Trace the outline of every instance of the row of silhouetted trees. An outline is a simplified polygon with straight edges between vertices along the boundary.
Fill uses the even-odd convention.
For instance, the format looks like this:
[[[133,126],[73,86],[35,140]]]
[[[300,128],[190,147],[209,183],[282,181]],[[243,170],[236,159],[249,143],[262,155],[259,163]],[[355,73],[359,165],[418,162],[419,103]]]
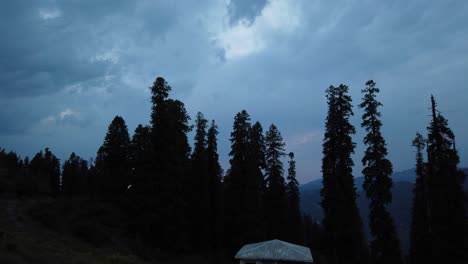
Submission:
[[[363,188],[370,201],[369,207],[369,221],[371,236],[368,243],[363,234],[362,223],[356,203],[356,191],[352,169],[354,164],[351,156],[354,152],[355,144],[352,139],[356,128],[348,121],[353,114],[352,101],[346,85],[331,86],[326,90],[328,107],[323,147],[322,174],[323,172],[322,205],[324,212],[323,229],[319,244],[316,248],[321,261],[327,263],[365,263],[392,264],[405,262],[400,247],[400,242],[393,219],[388,210],[388,206],[392,199],[392,164],[386,157],[388,153],[385,140],[381,133],[382,122],[379,109],[382,105],[377,99],[379,89],[371,79],[362,91],[363,97],[359,106],[363,111],[361,127],[367,131],[363,141],[366,147],[362,160],[364,180]],[[410,247],[408,261],[415,264],[424,263],[468,263],[468,227],[466,205],[466,195],[463,190],[465,175],[457,168],[459,158],[455,145],[455,136],[448,126],[448,121],[437,111],[435,101],[432,96],[432,118],[428,128],[427,140],[419,132],[413,143],[417,150],[417,176],[414,192]],[[427,146],[427,162],[424,161],[423,150]]]
[[[43,152],[42,150],[35,155],[31,161],[27,156],[23,160],[13,151],[7,152],[3,149],[0,149],[0,178],[1,182],[0,187],[0,193],[4,194],[31,195],[50,195],[56,198],[60,191],[60,183],[61,173],[59,160],[47,147]]]
[[[323,175],[323,187],[321,192],[324,215],[323,225],[324,229],[323,248],[323,255],[327,263],[404,263],[399,240],[393,220],[387,208],[388,204],[392,201],[392,163],[386,158],[387,152],[386,143],[381,133],[381,114],[378,109],[382,104],[376,99],[379,89],[373,81],[368,81],[362,92],[363,96],[362,101],[358,106],[364,110],[361,125],[367,133],[364,139],[366,149],[362,159],[364,180],[363,188],[370,201],[369,210],[369,222],[371,235],[369,244],[363,232],[362,223],[356,201],[356,191],[352,169],[354,164],[350,155],[354,154],[355,145],[352,138],[356,131],[354,126],[349,122],[349,118],[353,115],[352,100],[348,93],[348,86],[342,84],[337,87],[331,86],[326,90],[328,106],[323,147],[322,171]]]
[[[95,160],[86,161],[74,153],[60,166],[60,162],[49,149],[40,152],[29,162],[28,158],[22,160],[13,152],[0,151],[0,166],[7,169],[8,178],[20,179],[12,186],[6,187],[22,195],[50,195],[54,197],[89,197],[119,204],[129,211],[128,231],[137,244],[142,255],[146,255],[144,248],[157,249],[170,252],[201,252],[209,256],[226,254],[230,256],[244,244],[269,239],[281,239],[301,244],[312,240],[312,235],[305,236],[304,230],[312,232],[319,227],[307,216],[303,216],[300,209],[299,184],[296,178],[294,154],[289,152],[288,169],[282,164],[286,157],[285,144],[278,128],[273,123],[265,133],[259,122],[251,123],[249,114],[244,110],[235,115],[231,137],[230,168],[225,174],[220,166],[217,142],[218,128],[214,120],[210,122],[200,112],[196,116],[194,126],[189,125],[189,117],[182,102],[169,98],[171,88],[165,80],[159,76],[150,88],[152,106],[149,125],[138,125],[131,137],[123,117],[116,116],[109,125],[102,145],[98,150]],[[195,132],[193,151],[189,144],[187,134],[194,128]]]
[[[299,208],[299,194],[298,183],[295,177],[295,167],[292,153],[288,176],[284,171],[282,160],[285,154],[284,143],[279,130],[273,124],[265,134],[259,122],[251,126],[249,114],[244,109],[235,116],[231,138],[230,167],[224,176],[218,160],[217,139],[218,129],[214,120],[210,122],[199,112],[196,117],[194,128],[195,132],[193,152],[188,143],[187,133],[192,129],[183,103],[169,98],[171,88],[163,78],[157,78],[151,87],[152,101],[151,125],[147,127],[138,126],[130,144],[131,185],[127,191],[131,201],[133,221],[132,229],[144,243],[168,250],[186,250],[211,254],[221,252],[232,254],[245,243],[261,241],[270,238],[278,238],[300,243],[304,243],[304,235],[302,229],[302,215]],[[96,169],[100,168],[96,161]],[[284,178],[288,177],[288,185]]]
[[[0,179],[8,179],[0,184],[3,192],[14,189],[18,194],[27,195],[47,194],[56,197],[90,197],[117,203],[127,210],[129,217],[128,230],[139,254],[145,256],[154,249],[175,253],[201,253],[207,256],[232,256],[242,245],[270,239],[280,239],[311,247],[317,263],[396,264],[405,262],[393,219],[387,207],[392,201],[392,163],[386,157],[388,153],[386,142],[381,132],[382,123],[379,109],[382,105],[376,97],[380,91],[375,82],[369,80],[362,91],[363,96],[359,106],[363,111],[361,126],[366,132],[363,142],[366,147],[362,160],[364,180],[363,188],[369,201],[369,221],[371,238],[365,237],[356,201],[357,195],[354,181],[352,156],[356,145],[352,138],[356,130],[349,120],[353,113],[352,99],[346,85],[330,86],[326,91],[328,107],[323,144],[321,205],[324,212],[323,222],[319,223],[301,212],[299,191],[294,154],[285,152],[285,144],[278,128],[273,124],[265,131],[259,122],[252,123],[249,115],[244,109],[235,116],[231,135],[230,168],[224,173],[220,165],[217,144],[218,128],[214,120],[208,121],[202,113],[197,113],[193,127],[183,102],[169,98],[171,88],[163,78],[158,77],[150,88],[152,106],[149,125],[138,125],[131,137],[123,117],[116,116],[109,125],[107,133],[94,161],[87,161],[72,153],[62,166],[49,149],[37,153],[32,160],[19,158],[14,152],[0,151]],[[437,111],[435,101],[432,96],[432,116],[426,139],[419,132],[412,144],[417,148],[416,163],[417,177],[414,192],[409,259],[409,263],[468,263],[468,239],[466,197],[462,187],[465,175],[457,168],[459,162],[454,135],[448,126],[448,121]],[[193,149],[189,144],[187,133],[195,131]],[[422,151],[427,148],[427,162]]]

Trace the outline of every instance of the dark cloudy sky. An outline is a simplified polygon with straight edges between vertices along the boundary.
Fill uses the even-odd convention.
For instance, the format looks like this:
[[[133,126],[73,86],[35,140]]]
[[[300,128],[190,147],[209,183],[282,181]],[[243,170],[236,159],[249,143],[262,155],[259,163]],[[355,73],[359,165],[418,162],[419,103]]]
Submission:
[[[163,76],[174,89],[170,96],[183,101],[193,118],[198,110],[219,123],[220,153],[224,169],[228,165],[229,139],[233,118],[238,111],[246,108],[253,121],[259,120],[266,129],[273,121],[279,128],[287,144],[287,150],[296,152],[299,179],[303,182],[320,177],[321,146],[326,108],[324,90],[331,84],[348,83],[355,106],[361,99],[360,91],[368,79],[374,79],[382,90],[380,98],[383,103],[383,130],[396,171],[412,167],[415,155],[410,143],[417,130],[424,132],[429,120],[430,93],[434,94],[456,135],[463,165],[468,165],[468,2],[457,0],[395,0],[383,1],[361,0],[334,1],[316,0],[236,0],[159,1],[89,0],[51,1],[7,0],[0,3],[0,146],[31,157],[40,149],[48,147],[63,160],[73,151],[85,158],[94,156],[104,137],[109,123],[115,115],[121,115],[127,122],[131,134],[138,123],[149,124],[150,104],[149,87],[157,76]],[[355,174],[360,175],[363,132],[358,127]],[[359,126],[361,111],[355,107],[354,125]]]

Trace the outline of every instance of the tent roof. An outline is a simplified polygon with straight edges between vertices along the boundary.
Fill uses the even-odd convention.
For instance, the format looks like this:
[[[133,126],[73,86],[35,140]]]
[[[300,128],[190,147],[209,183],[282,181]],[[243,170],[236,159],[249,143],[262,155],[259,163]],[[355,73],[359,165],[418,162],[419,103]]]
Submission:
[[[309,248],[293,244],[283,241],[275,239],[275,240],[266,241],[258,243],[244,245],[235,256],[236,259],[253,260],[278,260],[283,261],[306,262],[314,262]]]

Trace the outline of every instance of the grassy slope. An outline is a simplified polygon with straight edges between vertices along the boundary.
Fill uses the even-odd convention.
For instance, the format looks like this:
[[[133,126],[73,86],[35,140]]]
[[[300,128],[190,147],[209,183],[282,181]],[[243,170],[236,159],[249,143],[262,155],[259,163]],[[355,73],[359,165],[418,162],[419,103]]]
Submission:
[[[127,220],[124,212],[113,204],[83,199],[66,200],[60,199],[56,200],[48,198],[34,199],[0,198],[0,264],[32,263],[36,264],[49,263],[104,263],[127,264],[131,263],[140,264],[148,263],[173,264],[191,263],[195,264],[208,263],[205,258],[198,256],[160,256],[157,261],[145,261],[132,254],[131,247],[135,246],[125,233]],[[155,256],[155,250],[150,250],[151,254]]]
[[[124,248],[112,242],[119,234],[106,236],[113,228],[103,226],[103,234],[94,235],[95,229],[85,226],[81,226],[77,223],[83,221],[82,216],[89,213],[97,213],[87,208],[81,208],[82,215],[74,215],[63,211],[60,204],[52,200],[44,199],[40,200],[30,199],[26,200],[10,199],[1,199],[0,204],[0,263],[119,263],[144,263],[143,261],[132,255]],[[43,221],[48,221],[48,227],[44,226]]]

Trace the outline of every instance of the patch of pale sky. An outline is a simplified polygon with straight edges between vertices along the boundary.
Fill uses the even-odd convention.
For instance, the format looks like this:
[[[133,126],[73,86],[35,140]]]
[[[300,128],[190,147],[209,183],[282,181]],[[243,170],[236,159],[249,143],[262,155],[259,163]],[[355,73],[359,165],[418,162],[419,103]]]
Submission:
[[[283,0],[270,0],[260,14],[252,22],[246,19],[240,19],[236,24],[232,25],[225,23],[225,28],[222,29],[215,38],[220,48],[224,49],[226,59],[234,59],[256,54],[264,50],[269,46],[274,45],[275,37],[279,37],[282,35],[291,33],[301,25],[301,15],[300,2],[294,2]]]
[[[61,17],[62,15],[62,11],[56,7],[46,7],[42,8],[39,8],[38,12],[41,19],[45,20],[49,20]]]
[[[63,120],[70,117],[77,117],[78,115],[78,113],[68,108],[60,112],[58,116],[59,116],[60,120]]]
[[[323,132],[318,130],[312,130],[314,131],[309,131],[305,133],[295,135],[288,140],[286,140],[286,144],[288,147],[293,148],[300,147],[312,142],[316,142],[321,140],[323,136]]]
[[[91,57],[91,62],[99,61],[108,62],[115,64],[119,62],[120,55],[120,51],[118,47],[119,46],[116,46],[112,48],[103,52],[96,54],[92,59]]]

